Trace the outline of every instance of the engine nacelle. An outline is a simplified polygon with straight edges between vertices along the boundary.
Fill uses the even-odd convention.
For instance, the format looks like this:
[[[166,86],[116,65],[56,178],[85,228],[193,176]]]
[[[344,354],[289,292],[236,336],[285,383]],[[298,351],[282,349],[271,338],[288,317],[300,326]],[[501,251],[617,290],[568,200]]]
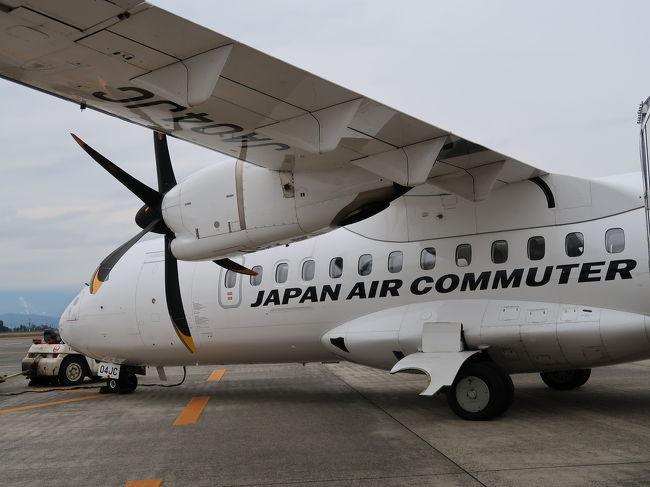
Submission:
[[[227,161],[210,166],[191,175],[167,193],[163,199],[162,212],[166,224],[175,234],[171,250],[178,259],[191,261],[221,258],[258,250],[302,239],[370,216],[387,207],[390,201],[404,193],[405,189],[354,166],[348,166],[343,169],[299,173],[272,170],[239,161]]]

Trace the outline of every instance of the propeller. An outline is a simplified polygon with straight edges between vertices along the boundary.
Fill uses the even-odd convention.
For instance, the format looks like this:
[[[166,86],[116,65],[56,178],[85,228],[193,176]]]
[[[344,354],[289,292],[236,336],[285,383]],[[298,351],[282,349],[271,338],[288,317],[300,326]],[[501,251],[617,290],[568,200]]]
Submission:
[[[134,178],[88,145],[74,134],[71,134],[74,139],[88,155],[139,198],[144,204],[136,214],[135,221],[143,230],[116,249],[101,262],[93,274],[90,284],[91,295],[97,293],[104,282],[108,280],[110,272],[127,251],[148,232],[164,234],[165,256],[165,275],[164,279],[167,307],[170,318],[176,332],[183,343],[191,353],[195,353],[196,349],[188,324],[181,297],[177,260],[171,250],[171,243],[175,237],[174,233],[164,222],[161,205],[165,194],[177,184],[172,166],[165,134],[154,131],[154,145],[158,187],[157,191]],[[229,259],[222,259],[213,261],[223,267],[234,272],[256,276],[257,273],[244,267]]]

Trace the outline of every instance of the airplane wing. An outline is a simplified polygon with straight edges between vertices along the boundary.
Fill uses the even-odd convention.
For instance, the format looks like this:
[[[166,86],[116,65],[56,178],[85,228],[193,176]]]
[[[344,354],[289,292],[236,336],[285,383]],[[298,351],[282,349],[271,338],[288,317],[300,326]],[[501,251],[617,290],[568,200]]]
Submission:
[[[539,170],[346,89],[145,2],[134,0],[0,0],[0,76],[79,104],[261,166],[278,170],[317,171],[353,164],[407,187],[428,181],[470,199],[483,199],[495,187],[545,174]]]

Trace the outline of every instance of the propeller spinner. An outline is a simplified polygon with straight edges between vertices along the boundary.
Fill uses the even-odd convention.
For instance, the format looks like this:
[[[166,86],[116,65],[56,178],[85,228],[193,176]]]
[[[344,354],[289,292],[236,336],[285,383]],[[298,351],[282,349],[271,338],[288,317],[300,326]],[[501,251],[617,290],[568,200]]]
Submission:
[[[99,164],[145,203],[136,214],[135,221],[143,230],[108,255],[95,270],[90,283],[90,294],[96,294],[102,285],[107,280],[112,269],[127,251],[146,234],[150,232],[163,234],[165,242],[165,270],[164,285],[168,312],[176,333],[190,352],[195,353],[196,349],[188,324],[184,310],[181,296],[177,260],[171,250],[171,242],[176,237],[163,220],[161,207],[164,195],[177,184],[172,167],[165,134],[154,131],[154,140],[155,156],[158,184],[158,191],[137,180],[100,154],[75,135],[71,134],[77,143]],[[213,262],[233,272],[256,275],[255,272],[244,267],[229,259],[220,259]]]

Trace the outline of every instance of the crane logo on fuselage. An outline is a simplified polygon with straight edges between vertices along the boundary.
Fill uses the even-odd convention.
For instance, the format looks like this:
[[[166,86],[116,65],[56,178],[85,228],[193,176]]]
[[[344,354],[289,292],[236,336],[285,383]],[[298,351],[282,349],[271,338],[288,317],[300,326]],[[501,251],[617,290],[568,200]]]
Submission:
[[[410,284],[407,292],[419,296],[434,292],[444,294],[459,291],[493,290],[513,288],[518,288],[522,286],[535,287],[545,286],[552,282],[559,285],[568,284],[572,275],[577,276],[576,283],[582,283],[615,280],[617,275],[622,279],[632,279],[632,270],[638,265],[634,259],[611,260],[609,264],[605,261],[565,264],[543,267],[517,268],[510,270],[485,271],[480,273],[468,272],[462,275],[454,274],[445,274],[437,278],[426,275],[415,278]],[[392,297],[400,296],[405,283],[401,279],[387,279],[382,281],[360,281],[353,284],[349,291],[342,293],[342,284],[301,287],[290,287],[283,289],[262,290],[258,292],[257,297],[250,307],[271,306],[312,302],[337,301],[343,296],[344,300]]]

